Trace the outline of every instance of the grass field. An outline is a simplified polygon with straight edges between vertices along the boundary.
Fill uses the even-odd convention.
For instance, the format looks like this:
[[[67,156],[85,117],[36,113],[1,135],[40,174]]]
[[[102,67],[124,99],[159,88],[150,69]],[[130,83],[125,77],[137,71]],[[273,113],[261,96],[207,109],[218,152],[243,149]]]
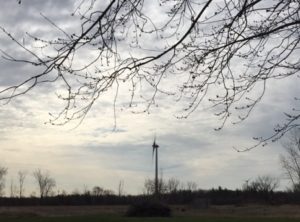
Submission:
[[[123,216],[129,206],[111,206],[42,206],[20,207],[0,207],[0,222],[300,222],[300,205],[294,205],[270,206],[265,205],[235,206],[211,206],[207,209],[197,209],[187,206],[172,206],[172,213],[173,217],[169,218],[129,218]]]
[[[107,216],[103,215],[99,215],[77,216],[53,217],[46,217],[25,215],[21,216],[0,216],[0,221],[3,222],[300,222],[300,218],[288,218],[290,219],[284,218],[246,218],[224,217],[182,217],[160,218],[129,218],[118,216],[107,215]]]

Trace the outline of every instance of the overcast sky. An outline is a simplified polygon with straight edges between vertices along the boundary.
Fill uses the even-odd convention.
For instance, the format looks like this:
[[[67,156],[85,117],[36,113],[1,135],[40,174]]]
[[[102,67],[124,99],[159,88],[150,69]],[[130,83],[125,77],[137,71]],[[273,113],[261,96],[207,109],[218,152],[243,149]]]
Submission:
[[[63,126],[52,126],[44,123],[49,120],[49,112],[55,112],[61,108],[61,104],[57,99],[55,93],[60,87],[56,85],[47,85],[37,88],[26,95],[18,97],[6,105],[0,106],[0,165],[8,167],[7,189],[12,178],[16,183],[18,170],[25,170],[29,173],[25,183],[27,195],[37,190],[32,177],[32,171],[38,168],[49,171],[56,180],[57,184],[57,189],[71,192],[77,189],[82,191],[85,186],[90,189],[96,185],[117,191],[119,181],[124,180],[126,193],[136,194],[142,192],[144,179],[154,177],[154,165],[152,159],[152,144],[155,133],[159,147],[159,166],[164,178],[176,177],[183,182],[195,181],[199,188],[207,189],[220,186],[233,189],[240,188],[245,181],[261,175],[271,175],[281,178],[281,189],[285,189],[288,184],[285,180],[279,162],[279,155],[284,152],[279,141],[264,147],[259,147],[249,152],[241,153],[236,152],[233,147],[244,148],[254,144],[251,138],[255,136],[268,136],[277,120],[283,118],[283,112],[288,111],[294,97],[299,94],[298,82],[291,79],[278,82],[270,82],[267,86],[267,92],[261,102],[254,110],[249,118],[239,125],[231,125],[230,120],[220,132],[213,130],[221,124],[210,109],[198,109],[188,119],[180,120],[175,117],[178,108],[175,102],[166,102],[161,106],[152,110],[151,114],[133,114],[129,111],[124,110],[117,113],[117,129],[113,132],[114,122],[112,101],[98,101],[85,120],[78,128],[74,129],[69,125]],[[62,25],[64,29],[79,26],[70,15],[74,10],[77,1],[65,0],[57,0],[46,1],[34,0],[23,0],[21,6],[15,1],[0,0],[1,9],[0,18],[0,25],[19,38],[25,37],[25,32],[35,33],[48,32],[50,36],[54,34],[50,31],[54,28],[41,17],[42,13],[58,24]],[[31,66],[11,63],[0,59],[0,88],[16,83],[25,78],[27,74],[33,71]],[[0,49],[17,54],[19,49],[0,32]]]

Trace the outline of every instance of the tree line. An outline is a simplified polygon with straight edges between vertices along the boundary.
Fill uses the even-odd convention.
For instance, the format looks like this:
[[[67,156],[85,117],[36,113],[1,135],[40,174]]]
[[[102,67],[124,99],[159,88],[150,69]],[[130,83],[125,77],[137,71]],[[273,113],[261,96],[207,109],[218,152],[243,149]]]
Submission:
[[[212,205],[230,205],[257,204],[270,204],[274,205],[287,204],[300,204],[300,192],[289,190],[281,191],[273,190],[276,184],[272,179],[272,184],[268,184],[269,179],[265,180],[266,177],[257,177],[249,186],[244,186],[240,189],[232,190],[221,187],[221,186],[207,190],[198,189],[194,190],[185,189],[171,190],[165,190],[159,197],[161,202],[172,205],[190,205],[194,207],[206,208]],[[100,190],[95,186],[91,191],[77,192],[68,194],[63,192],[47,196],[42,197],[0,197],[0,206],[23,206],[46,205],[126,205],[130,205],[135,203],[153,200],[154,196],[146,193],[135,195],[131,195],[125,194],[119,195],[113,192],[104,192]]]
[[[285,200],[290,200],[289,196],[293,193],[300,193],[300,129],[296,128],[290,132],[287,138],[283,143],[285,150],[285,154],[280,156],[280,162],[283,170],[284,170],[286,177],[290,182],[291,186],[285,191],[280,192],[276,191],[279,185],[279,179],[268,175],[259,176],[253,180],[246,180],[241,189],[236,191],[235,195],[244,200],[246,194],[247,199],[252,198],[259,200],[261,197],[269,199],[271,194],[277,197],[278,195]],[[119,181],[117,195],[114,191],[97,186],[94,186],[91,191],[85,188],[83,192],[74,192],[68,195],[65,191],[55,192],[56,180],[50,175],[49,171],[38,169],[33,171],[32,175],[37,185],[40,197],[38,199],[45,199],[58,201],[60,204],[61,198],[66,201],[66,199],[71,203],[76,203],[75,199],[81,200],[87,198],[87,203],[102,203],[106,201],[109,203],[113,200],[119,202],[128,201],[133,197],[129,195],[125,195],[124,185],[124,181]],[[189,181],[185,183],[176,178],[170,178],[166,180],[161,177],[158,182],[158,190],[161,197],[165,196],[167,200],[174,198],[178,201],[182,202],[180,198],[183,194],[183,199],[187,198],[190,194],[189,200],[195,198],[199,193],[204,193],[210,197],[215,192],[214,188],[210,191],[202,191],[194,181]],[[25,187],[25,181],[28,175],[27,171],[18,171],[17,178],[17,184],[14,184],[11,180],[10,189],[10,200],[15,199],[17,203],[17,199],[22,199],[31,198],[36,199],[35,197],[24,197]],[[155,189],[155,184],[154,179],[145,179],[142,194],[136,196],[151,197]],[[0,166],[0,196],[3,200],[5,186],[5,177],[8,171],[6,167]],[[225,188],[227,194],[233,194],[232,192]],[[294,199],[292,202],[299,202],[298,195],[295,201]]]
[[[47,171],[43,171],[40,169],[36,169],[32,174],[33,178],[34,178],[39,190],[40,198],[43,198],[49,196],[53,191],[56,185],[56,182],[54,178],[50,176],[49,172]],[[10,195],[11,198],[18,197],[18,198],[22,198],[24,197],[25,189],[25,181],[28,175],[29,174],[25,171],[20,170],[17,174],[17,183],[15,184],[13,179],[11,180],[9,189]],[[5,181],[5,177],[8,171],[7,167],[0,166],[0,197],[4,195]]]

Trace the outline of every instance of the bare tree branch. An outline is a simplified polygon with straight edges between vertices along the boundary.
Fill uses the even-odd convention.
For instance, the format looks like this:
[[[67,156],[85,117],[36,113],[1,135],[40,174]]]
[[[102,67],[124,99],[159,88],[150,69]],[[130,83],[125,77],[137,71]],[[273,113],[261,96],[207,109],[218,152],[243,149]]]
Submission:
[[[230,118],[234,125],[247,119],[254,109],[261,101],[267,90],[267,85],[272,81],[279,82],[287,77],[299,80],[300,20],[299,16],[300,6],[299,1],[288,1],[276,0],[269,2],[258,0],[227,0],[217,1],[209,0],[198,2],[188,0],[160,1],[156,8],[162,11],[160,20],[155,19],[144,0],[112,0],[105,4],[95,4],[96,1],[83,0],[72,15],[80,24],[80,29],[73,32],[68,32],[61,28],[44,14],[43,18],[62,35],[56,39],[43,39],[28,33],[31,44],[42,45],[39,49],[30,48],[17,39],[2,26],[1,31],[24,52],[24,57],[17,58],[10,53],[2,49],[3,57],[9,61],[25,63],[42,68],[39,73],[33,73],[28,79],[0,90],[0,100],[8,102],[15,97],[25,94],[42,83],[49,82],[54,84],[59,81],[63,81],[65,91],[57,97],[66,103],[58,114],[53,114],[50,123],[58,125],[62,125],[74,120],[80,123],[92,108],[107,93],[111,93],[114,110],[114,116],[116,119],[116,108],[121,86],[130,87],[128,108],[139,107],[140,112],[150,112],[152,106],[159,106],[157,99],[163,95],[175,99],[183,108],[178,118],[187,118],[203,103],[208,100],[216,115],[221,120],[219,131]],[[298,106],[300,98],[295,98],[290,112],[286,111],[282,118],[284,122],[275,126],[269,137],[256,137],[257,144],[244,150],[249,150],[260,145],[265,145],[270,141],[276,141],[293,128],[298,127],[300,116]],[[80,53],[87,53],[90,57],[84,60]],[[140,91],[143,86],[146,91]]]

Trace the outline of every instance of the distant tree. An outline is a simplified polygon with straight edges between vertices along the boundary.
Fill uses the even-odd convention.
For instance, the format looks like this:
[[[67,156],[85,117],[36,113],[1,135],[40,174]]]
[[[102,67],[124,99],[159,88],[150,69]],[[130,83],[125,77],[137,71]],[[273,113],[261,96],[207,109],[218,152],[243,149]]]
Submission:
[[[0,197],[4,195],[5,181],[5,177],[7,173],[7,168],[0,166]]]
[[[12,198],[17,196],[17,188],[15,184],[13,179],[11,179],[10,188],[10,197]]]
[[[22,198],[24,194],[24,185],[25,179],[27,174],[26,171],[18,171],[18,175],[19,191],[19,197]]]
[[[169,193],[173,193],[177,191],[178,191],[180,183],[181,182],[177,179],[175,178],[172,178],[168,179],[168,180],[166,184],[168,194]]]
[[[94,186],[96,187],[93,187],[92,192],[93,195],[95,196],[99,196],[104,195],[104,189],[98,186]]]
[[[50,178],[49,172],[42,172],[42,170],[40,169],[38,169],[33,172],[33,175],[37,183],[39,188],[40,196],[42,198],[46,197],[50,195],[53,189],[56,185],[55,179],[51,177]]]
[[[113,190],[109,189],[104,189],[103,195],[115,195],[115,192]]]
[[[36,198],[37,196],[36,192],[34,191],[32,191],[29,196],[31,197],[29,198]]]
[[[75,188],[71,193],[71,195],[75,195],[76,196],[81,195],[81,193],[78,188]]]
[[[25,54],[2,51],[3,57],[10,61],[27,64],[38,68],[26,79],[5,87],[0,90],[1,99],[7,101],[25,93],[46,82],[62,85],[65,90],[57,96],[65,103],[60,112],[51,115],[51,124],[64,124],[73,120],[82,121],[97,101],[108,92],[113,95],[114,113],[116,117],[118,96],[122,89],[129,87],[127,104],[122,96],[122,109],[124,104],[135,112],[152,112],[151,108],[160,105],[159,95],[169,96],[182,107],[182,113],[178,114],[178,118],[186,118],[202,104],[209,103],[221,121],[220,130],[229,118],[234,123],[239,123],[248,117],[256,105],[260,103],[265,93],[268,89],[267,84],[271,81],[276,81],[280,90],[284,79],[292,79],[299,82],[299,54],[300,40],[299,36],[300,22],[299,13],[300,1],[284,0],[263,1],[259,0],[225,0],[215,1],[211,0],[197,1],[182,0],[170,1],[153,1],[148,5],[148,1],[132,0],[114,0],[108,1],[86,0],[81,2],[72,15],[80,28],[64,30],[48,18],[44,17],[54,29],[58,38],[49,39],[27,33],[26,40],[19,39],[0,26],[2,32],[22,50]],[[270,140],[274,141],[299,124],[300,114],[296,104],[300,101],[299,97],[294,100],[291,109],[282,115],[283,123],[276,126],[267,138],[257,137],[258,144],[264,145]],[[84,54],[90,55],[83,59]]]
[[[98,186],[94,186],[92,190],[92,195],[95,196],[111,195],[112,195],[116,194],[111,190],[109,189],[105,189]]]
[[[147,195],[151,195],[155,193],[155,180],[153,179],[149,179],[149,178],[144,181],[144,193]],[[167,186],[163,179],[161,178],[159,179],[158,180],[158,190],[159,194],[162,194],[167,192]]]
[[[287,137],[287,140],[283,143],[283,147],[284,147],[286,152],[285,155],[281,155],[280,157],[280,161],[283,168],[287,177],[292,184],[293,188],[293,190],[298,191],[300,191],[300,128],[296,128],[291,131]]]
[[[197,183],[193,181],[188,181],[186,184],[186,189],[190,191],[196,191],[198,186],[197,187]]]
[[[68,195],[67,191],[63,190],[61,190],[59,195],[63,196],[67,196]]]
[[[124,191],[124,180],[120,180],[118,186],[118,196],[123,196],[125,194]]]
[[[243,189],[246,191],[263,192],[273,192],[279,185],[279,180],[278,178],[267,175],[263,175],[265,176],[260,176],[258,177],[253,181],[249,183],[248,181],[243,185]]]
[[[87,185],[84,185],[83,190],[83,194],[88,196],[91,195],[91,191],[88,189]]]
[[[245,180],[245,181],[242,185],[242,190],[245,191],[249,191],[250,189],[250,179],[249,179]]]
[[[155,190],[154,185],[154,181],[150,179],[145,179],[144,183],[144,187],[143,190],[144,194],[149,195],[154,193],[154,188]]]

